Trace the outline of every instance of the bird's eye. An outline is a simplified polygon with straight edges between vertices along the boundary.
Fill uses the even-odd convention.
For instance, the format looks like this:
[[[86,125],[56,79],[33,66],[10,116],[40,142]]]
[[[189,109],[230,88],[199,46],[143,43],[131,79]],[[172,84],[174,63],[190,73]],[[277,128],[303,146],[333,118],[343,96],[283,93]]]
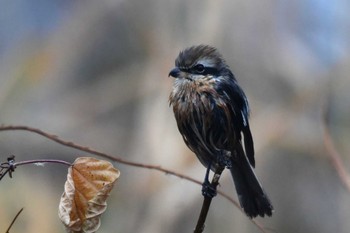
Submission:
[[[195,72],[199,73],[203,73],[205,71],[205,67],[201,64],[198,64],[194,66],[193,69]]]

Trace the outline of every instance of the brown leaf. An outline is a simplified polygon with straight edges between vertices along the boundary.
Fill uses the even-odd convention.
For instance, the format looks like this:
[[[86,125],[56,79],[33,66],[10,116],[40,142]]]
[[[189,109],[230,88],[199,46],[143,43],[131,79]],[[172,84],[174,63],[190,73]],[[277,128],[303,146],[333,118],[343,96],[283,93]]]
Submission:
[[[119,170],[115,169],[110,162],[89,157],[81,157],[76,159],[72,166],[68,170],[67,180],[65,184],[65,189],[60,201],[59,208],[59,216],[61,220],[66,227],[67,232],[80,232],[89,233],[96,232],[100,225],[100,216],[106,209],[107,205],[106,200],[113,187],[114,183],[118,178],[120,174]]]

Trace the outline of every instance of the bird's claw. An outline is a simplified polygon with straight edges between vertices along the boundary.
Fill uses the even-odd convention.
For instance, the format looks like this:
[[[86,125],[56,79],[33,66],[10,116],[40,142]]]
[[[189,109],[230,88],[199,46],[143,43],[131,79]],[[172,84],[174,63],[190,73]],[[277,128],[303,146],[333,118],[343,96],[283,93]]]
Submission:
[[[217,194],[216,187],[215,187],[208,181],[204,181],[202,185],[202,195],[205,197],[212,198],[216,196]]]
[[[202,185],[202,195],[205,197],[212,198],[216,196],[217,195],[216,186],[210,183],[209,179],[210,167],[211,169],[211,164],[209,163],[207,167],[207,169],[204,181]]]

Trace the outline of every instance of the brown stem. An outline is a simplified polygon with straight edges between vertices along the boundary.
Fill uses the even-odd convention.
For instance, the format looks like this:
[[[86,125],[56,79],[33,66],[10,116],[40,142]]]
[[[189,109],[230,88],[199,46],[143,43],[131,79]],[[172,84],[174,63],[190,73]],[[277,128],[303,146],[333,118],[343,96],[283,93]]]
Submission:
[[[21,208],[20,210],[16,215],[12,221],[10,225],[6,231],[6,233],[9,233],[10,230],[16,220],[23,210],[25,208]]]
[[[330,112],[329,107],[330,109],[329,103],[327,103],[324,109],[323,120],[324,131],[323,135],[324,145],[325,147],[332,164],[337,172],[340,179],[344,185],[348,190],[350,193],[350,176],[345,167],[341,158],[341,156],[337,150],[332,139],[329,128],[329,114]]]
[[[15,167],[28,164],[43,163],[54,163],[63,164],[69,166],[73,165],[72,164],[66,161],[61,160],[49,159],[38,159],[36,160],[30,160],[17,162],[13,164]]]
[[[204,198],[201,211],[198,219],[196,227],[194,231],[194,233],[201,233],[204,231],[206,218],[210,207],[211,202],[213,197],[211,197],[207,195]],[[211,184],[211,185],[216,191],[217,185],[218,187],[220,177],[223,170],[218,170],[214,175]]]
[[[163,168],[159,166],[139,163],[128,161],[121,158],[112,156],[98,151],[88,147],[79,145],[75,143],[61,139],[57,136],[52,134],[47,133],[39,129],[26,126],[18,125],[0,125],[0,131],[13,131],[18,130],[25,131],[37,134],[47,138],[53,141],[62,145],[92,154],[123,164],[131,166],[155,170],[181,178],[197,184],[202,186],[202,182],[199,181],[193,178],[183,174],[167,169]],[[224,197],[234,205],[241,210],[237,201],[235,201],[232,197],[221,191],[216,192]],[[265,229],[260,223],[255,220],[251,220],[258,228],[261,232],[266,233]]]

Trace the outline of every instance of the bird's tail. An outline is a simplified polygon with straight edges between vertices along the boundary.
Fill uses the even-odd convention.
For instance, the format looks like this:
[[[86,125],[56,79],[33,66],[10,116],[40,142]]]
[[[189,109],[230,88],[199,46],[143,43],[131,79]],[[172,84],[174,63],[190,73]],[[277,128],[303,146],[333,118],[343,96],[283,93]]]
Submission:
[[[239,200],[241,206],[246,214],[251,218],[259,216],[264,217],[265,215],[270,216],[272,215],[273,207],[268,197],[262,188],[252,168],[242,149],[242,151],[240,151],[244,154],[238,155],[238,159],[233,161],[232,166],[230,170],[233,177],[234,182]]]

